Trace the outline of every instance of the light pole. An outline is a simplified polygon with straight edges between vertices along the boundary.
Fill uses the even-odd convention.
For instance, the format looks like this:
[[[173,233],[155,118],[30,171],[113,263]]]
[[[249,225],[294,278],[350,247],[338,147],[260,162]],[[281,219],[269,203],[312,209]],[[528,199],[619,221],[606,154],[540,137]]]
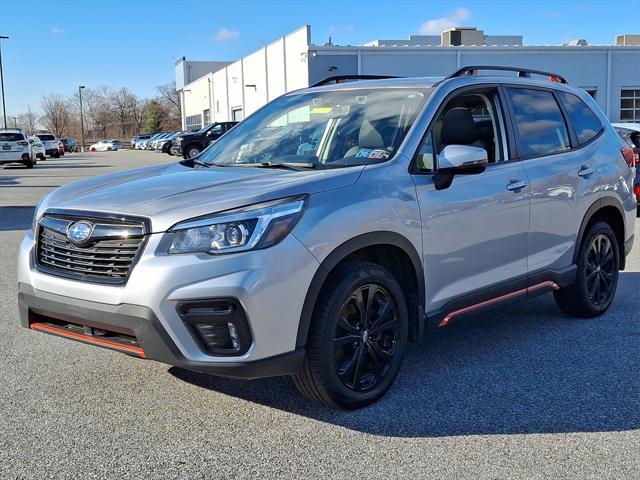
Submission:
[[[17,128],[17,117],[15,116],[12,117],[14,121],[14,128],[18,129]]]
[[[0,81],[2,96],[3,112],[4,126],[5,130],[7,128],[6,111],[6,106],[4,90],[3,70],[2,65],[1,44],[1,40],[8,39],[10,38],[7,36],[0,36]]]
[[[78,88],[79,92],[80,109],[81,131],[81,152],[84,152],[84,145],[85,141],[84,136],[84,129],[83,114],[82,95],[82,91],[85,87],[84,85],[80,85]]]

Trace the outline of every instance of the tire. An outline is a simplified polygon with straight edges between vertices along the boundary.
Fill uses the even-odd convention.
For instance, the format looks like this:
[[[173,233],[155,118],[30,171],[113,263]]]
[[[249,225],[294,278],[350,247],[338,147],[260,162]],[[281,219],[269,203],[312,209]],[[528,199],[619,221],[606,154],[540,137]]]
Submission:
[[[30,158],[27,162],[23,162],[24,164],[27,169],[32,169],[34,166],[36,162],[32,159]]]
[[[185,159],[189,159],[194,157],[196,156],[202,151],[200,147],[196,145],[191,145],[185,149]]]
[[[60,158],[60,152],[56,152],[53,156],[54,156],[55,159]]]
[[[112,151],[112,148],[111,147],[107,147],[107,151]]]
[[[405,299],[400,285],[389,271],[374,263],[363,261],[352,261],[339,266],[329,277],[315,307],[307,343],[307,351],[302,371],[293,376],[294,385],[307,397],[333,407],[352,410],[366,406],[380,399],[391,386],[400,368],[408,337],[408,313]],[[365,326],[360,323],[364,320],[359,312],[368,308],[367,298],[373,299],[369,307],[375,308],[375,318],[365,317]],[[379,329],[380,325],[386,326],[386,329]]]
[[[573,316],[584,318],[593,318],[604,314],[610,306],[615,295],[619,274],[620,259],[619,248],[616,236],[611,226],[607,222],[599,221],[590,226],[584,237],[578,254],[576,279],[575,283],[554,292],[555,301],[562,311]]]

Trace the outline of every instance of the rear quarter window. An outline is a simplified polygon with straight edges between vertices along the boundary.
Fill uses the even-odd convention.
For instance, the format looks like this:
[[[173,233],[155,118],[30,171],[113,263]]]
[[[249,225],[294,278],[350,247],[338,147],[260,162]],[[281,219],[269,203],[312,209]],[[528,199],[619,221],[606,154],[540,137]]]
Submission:
[[[581,145],[588,142],[602,131],[603,127],[599,119],[596,115],[578,96],[565,92],[557,92],[559,97],[567,112],[570,121],[574,129],[579,142]]]

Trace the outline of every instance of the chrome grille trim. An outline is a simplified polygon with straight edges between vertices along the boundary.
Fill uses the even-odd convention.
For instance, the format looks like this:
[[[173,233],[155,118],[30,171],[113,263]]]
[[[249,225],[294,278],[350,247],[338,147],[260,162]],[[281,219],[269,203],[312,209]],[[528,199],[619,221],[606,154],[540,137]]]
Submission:
[[[144,246],[150,227],[147,219],[78,212],[48,211],[38,221],[35,255],[36,269],[44,273],[87,282],[120,285],[125,284]],[[89,240],[80,244],[75,243],[68,238],[67,231],[72,224],[79,221],[89,221],[95,226]]]

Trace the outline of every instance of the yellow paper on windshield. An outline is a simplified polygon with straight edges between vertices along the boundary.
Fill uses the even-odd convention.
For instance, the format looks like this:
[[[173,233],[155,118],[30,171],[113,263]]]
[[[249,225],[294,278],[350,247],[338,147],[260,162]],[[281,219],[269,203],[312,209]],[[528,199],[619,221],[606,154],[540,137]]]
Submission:
[[[311,109],[310,113],[315,114],[324,114],[329,113],[334,109],[331,107],[315,107]]]

